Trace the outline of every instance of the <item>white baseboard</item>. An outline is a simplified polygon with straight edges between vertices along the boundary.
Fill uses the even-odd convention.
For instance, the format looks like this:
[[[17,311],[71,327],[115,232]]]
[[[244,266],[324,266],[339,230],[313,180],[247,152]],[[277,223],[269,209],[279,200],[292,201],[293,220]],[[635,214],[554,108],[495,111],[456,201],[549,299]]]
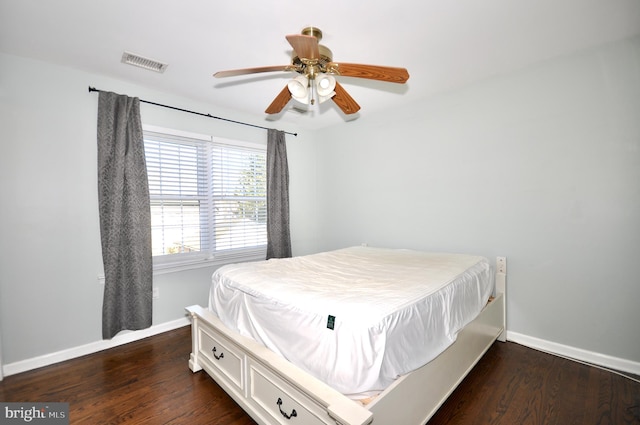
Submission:
[[[187,317],[153,326],[147,329],[136,331],[125,331],[117,335],[112,340],[103,340],[41,356],[21,361],[3,365],[0,373],[0,377],[4,377],[39,368],[118,346],[182,327],[190,325],[190,321]],[[640,362],[631,361],[548,341],[511,331],[507,331],[507,340],[533,349],[619,371],[640,375]]]
[[[186,317],[179,319],[152,326],[144,330],[132,331],[123,331],[110,340],[103,340],[41,356],[8,364],[2,365],[2,372],[0,375],[5,377],[27,371],[57,363],[118,346],[182,327],[190,325],[190,320]]]
[[[514,332],[507,331],[507,340],[541,351],[598,366],[608,369],[640,375],[640,362],[637,362],[577,348],[533,337]]]

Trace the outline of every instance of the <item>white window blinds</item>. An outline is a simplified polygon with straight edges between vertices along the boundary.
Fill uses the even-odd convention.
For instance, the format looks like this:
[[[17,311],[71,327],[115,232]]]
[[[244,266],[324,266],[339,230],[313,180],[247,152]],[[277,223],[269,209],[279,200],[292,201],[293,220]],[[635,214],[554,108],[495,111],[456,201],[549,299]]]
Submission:
[[[266,250],[266,148],[250,146],[241,142],[206,140],[149,131],[144,131],[144,138],[151,203],[153,256],[166,260],[192,258],[207,259],[229,257],[253,256]]]

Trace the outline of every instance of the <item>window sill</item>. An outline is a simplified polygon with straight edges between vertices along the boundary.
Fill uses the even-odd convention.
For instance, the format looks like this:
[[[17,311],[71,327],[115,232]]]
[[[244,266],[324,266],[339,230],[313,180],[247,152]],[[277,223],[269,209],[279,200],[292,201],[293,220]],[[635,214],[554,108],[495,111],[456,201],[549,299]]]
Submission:
[[[266,252],[263,253],[259,252],[237,256],[221,256],[217,258],[195,259],[191,260],[167,262],[156,264],[154,261],[153,271],[154,275],[158,275],[184,271],[208,267],[219,267],[227,264],[265,260],[266,256]]]
[[[153,276],[185,271],[209,267],[219,267],[228,264],[244,262],[257,261],[265,260],[266,256],[266,248],[263,252],[253,252],[242,255],[222,255],[216,258],[201,258],[178,261],[156,263],[154,259],[153,270]],[[104,285],[105,281],[104,273],[98,276],[98,283]]]

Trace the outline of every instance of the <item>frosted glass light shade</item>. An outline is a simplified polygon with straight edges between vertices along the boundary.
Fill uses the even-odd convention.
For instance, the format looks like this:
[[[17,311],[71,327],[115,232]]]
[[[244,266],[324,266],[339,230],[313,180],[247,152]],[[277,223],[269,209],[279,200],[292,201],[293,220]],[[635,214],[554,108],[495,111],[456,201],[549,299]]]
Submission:
[[[327,74],[320,74],[320,76],[316,78],[317,92],[319,96],[331,96],[335,88],[336,82],[335,78],[331,75]]]
[[[308,103],[308,88],[309,84],[308,79],[304,76],[300,75],[293,79],[288,83],[288,88],[293,98],[304,103]]]

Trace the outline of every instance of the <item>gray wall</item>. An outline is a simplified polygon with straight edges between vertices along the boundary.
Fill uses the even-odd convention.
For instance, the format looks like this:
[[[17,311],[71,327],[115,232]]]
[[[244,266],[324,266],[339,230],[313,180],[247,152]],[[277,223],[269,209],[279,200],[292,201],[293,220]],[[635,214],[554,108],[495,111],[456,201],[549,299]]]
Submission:
[[[291,178],[293,254],[304,254],[366,242],[373,245],[508,256],[509,276],[509,331],[640,363],[640,341],[638,336],[640,283],[635,267],[640,254],[640,39],[636,38],[541,64],[377,116],[367,116],[365,108],[357,121],[314,133],[288,127],[283,129],[301,132],[297,139],[287,135]],[[102,289],[96,278],[102,271],[97,208],[95,131],[98,95],[86,92],[89,85],[177,106],[256,123],[256,118],[221,110],[115,80],[16,57],[0,55],[0,116],[2,132],[0,163],[0,326],[3,363],[15,363],[100,340]],[[183,306],[205,302],[211,268],[157,276],[161,297],[154,303],[154,325],[184,317]],[[267,138],[263,131],[142,105],[144,123],[219,136],[259,141]]]
[[[98,95],[87,91],[89,85],[157,102],[265,126],[279,126],[262,121],[263,117],[248,117],[100,76],[7,55],[0,55],[0,115],[2,134],[0,160],[0,326],[2,341],[2,361],[6,365],[100,341],[103,287],[98,280],[102,267],[97,203],[96,132]],[[287,136],[292,176],[291,183],[293,244],[297,252],[309,252],[317,244],[313,232],[316,212],[315,194],[312,190],[315,165],[304,152],[312,144],[313,136],[288,125],[284,130],[300,133],[299,137]],[[153,284],[160,289],[160,298],[154,301],[153,324],[158,325],[185,317],[184,306],[206,303],[212,267],[188,271],[155,276]],[[143,123],[211,135],[266,143],[266,131],[143,104],[141,108]]]
[[[325,131],[318,147],[318,193],[322,214],[319,218],[322,250],[367,242],[372,245],[479,253],[492,257],[503,255],[508,258],[508,328],[511,332],[636,362],[640,362],[640,307],[640,278],[637,271],[640,258],[640,37],[536,65],[397,110]]]

